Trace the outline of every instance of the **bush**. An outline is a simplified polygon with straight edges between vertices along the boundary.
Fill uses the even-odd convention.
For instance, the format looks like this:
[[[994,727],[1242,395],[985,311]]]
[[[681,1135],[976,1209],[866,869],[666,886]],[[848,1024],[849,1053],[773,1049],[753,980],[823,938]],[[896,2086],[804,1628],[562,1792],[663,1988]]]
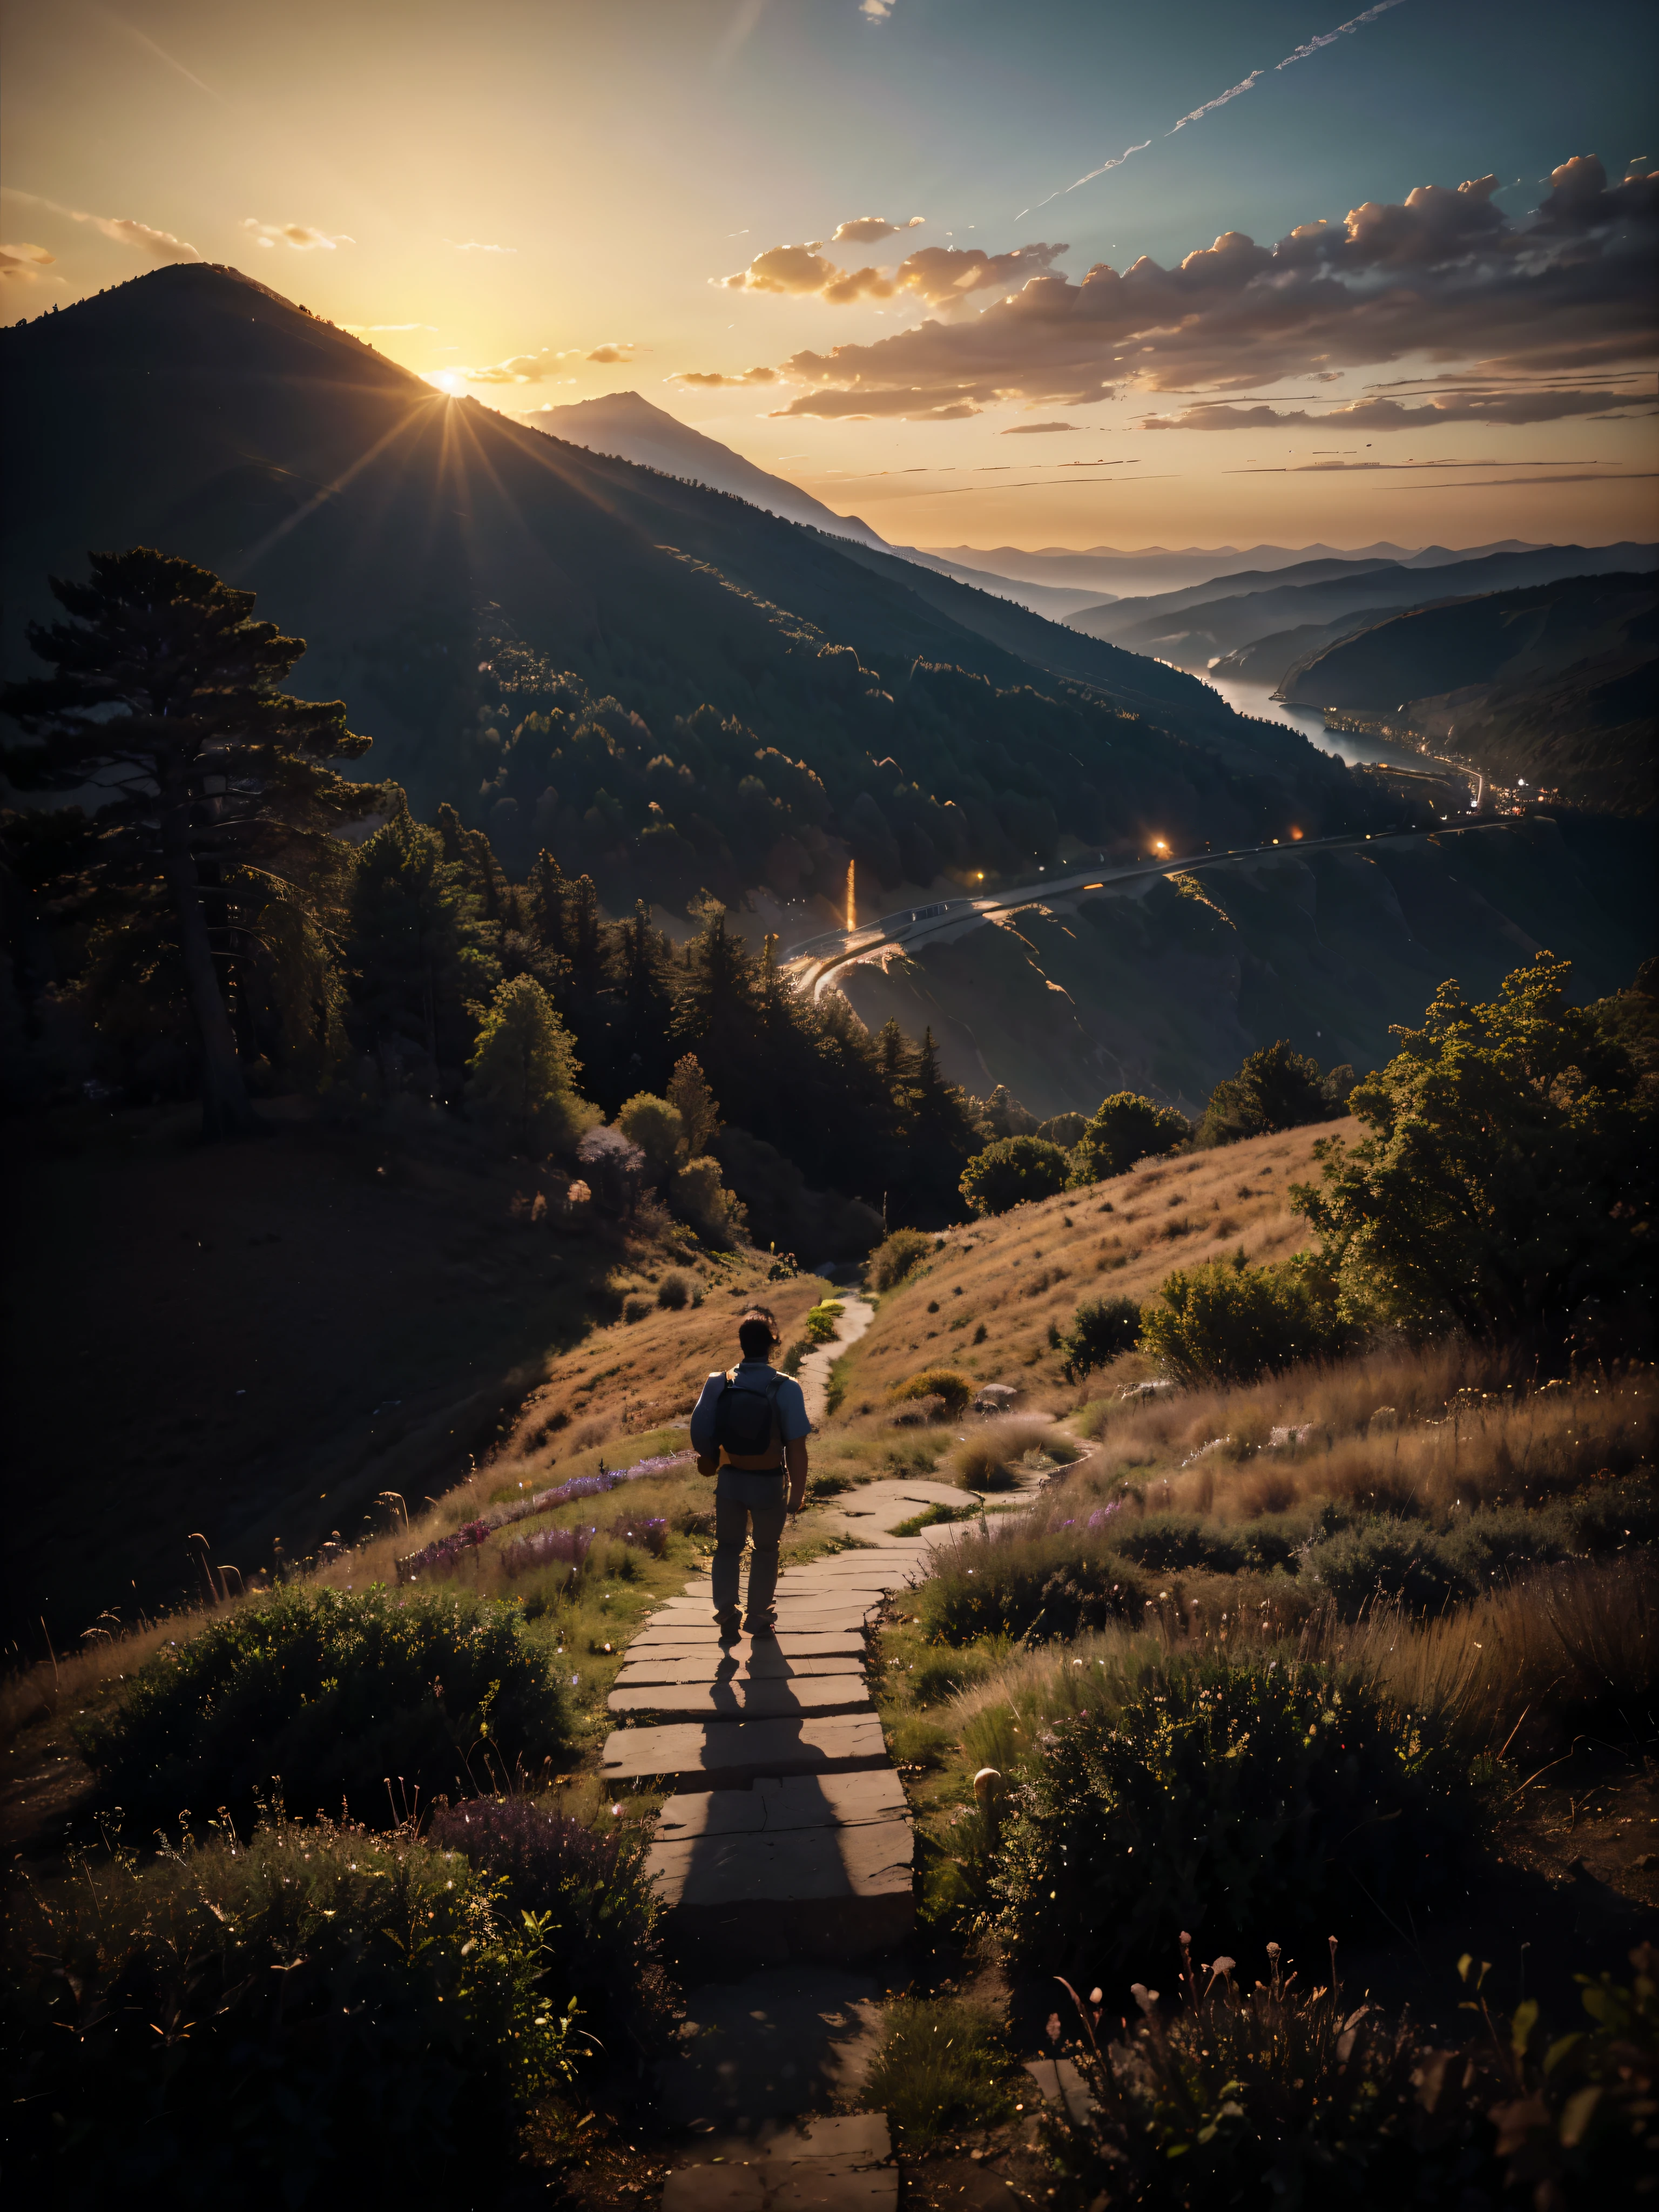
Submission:
[[[872,1291],[879,1294],[896,1286],[931,1254],[933,1239],[925,1232],[913,1229],[902,1229],[890,1233],[872,1255],[868,1265],[868,1283]]]
[[[362,2201],[499,2198],[512,2178],[519,2119],[530,2099],[568,2073],[583,2045],[568,2031],[556,1960],[462,1861],[416,1841],[406,1828],[385,1837],[324,1823],[312,1828],[278,1820],[262,1825],[245,1848],[223,1837],[140,1867],[135,1854],[78,1858],[63,1881],[33,1884],[14,1909],[5,2004],[12,2088],[11,2184],[30,2202],[220,2206],[231,2202],[283,2212]]]
[[[1344,1619],[1352,1620],[1376,1600],[1397,1601],[1413,1613],[1437,1613],[1471,1596],[1476,1586],[1446,1541],[1417,1522],[1382,1516],[1340,1533],[1314,1547],[1306,1556],[1304,1571],[1328,1592]]]
[[[1146,1660],[1115,1706],[1055,1723],[1012,1798],[992,1884],[998,1932],[1021,1971],[1105,1976],[1168,1953],[1181,1932],[1214,1925],[1219,1911],[1243,1942],[1322,1936],[1333,1914],[1370,1919],[1406,1894],[1419,1899],[1455,1870],[1476,1812],[1462,1759],[1418,1717],[1400,1713],[1363,1679],[1316,1662],[1182,1656]]]
[[[374,1825],[399,1817],[388,1801],[387,1777],[410,1804],[475,1790],[471,1771],[538,1765],[566,1741],[562,1703],[548,1655],[531,1639],[514,1607],[453,1593],[289,1589],[244,1607],[144,1664],[114,1712],[86,1722],[76,1735],[106,1801],[118,1803],[143,1827],[177,1820],[181,1808],[228,1808],[240,1825],[250,1825],[258,1800],[277,1791],[294,1810],[349,1808]]]
[[[1143,1577],[1112,1548],[1103,1534],[1068,1529],[1054,1533],[1030,1531],[1015,1525],[978,1524],[933,1553],[932,1573],[918,1591],[918,1617],[927,1637],[954,1644],[968,1644],[982,1636],[1071,1638],[1117,1619],[1137,1620],[1147,1594]],[[1112,1526],[1112,1516],[1103,1515],[1103,1528]]]
[[[1197,1128],[1196,1143],[1202,1149],[1331,1119],[1344,1113],[1346,1097],[1353,1086],[1352,1070],[1346,1066],[1324,1077],[1316,1060],[1297,1054],[1285,1039],[1248,1055],[1237,1075],[1217,1084]]]
[[[1172,1273],[1159,1287],[1160,1304],[1148,1305],[1142,1316],[1142,1343],[1168,1374],[1184,1382],[1248,1382],[1269,1370],[1342,1348],[1347,1335],[1325,1292],[1318,1262],[1302,1258],[1276,1266],[1250,1267],[1240,1251],[1231,1261],[1214,1261]]]
[[[822,1345],[836,1340],[839,1322],[844,1312],[844,1304],[841,1301],[830,1300],[820,1303],[810,1310],[805,1317],[804,1327],[812,1345]]]
[[[657,1288],[656,1301],[659,1308],[677,1311],[685,1309],[690,1295],[690,1285],[687,1277],[679,1272],[672,1270],[664,1275]]]
[[[1013,2086],[1022,2077],[1006,2037],[988,2014],[960,2000],[897,1997],[885,2014],[883,2039],[864,2093],[873,2107],[886,2111],[905,2152],[916,2155],[954,2130],[995,2125],[1015,2117]]]
[[[1291,1188],[1346,1285],[1360,1285],[1415,1336],[1457,1327],[1479,1338],[1530,1335],[1549,1341],[1611,1342],[1649,1329],[1655,1156],[1650,1121],[1630,1057],[1586,1012],[1567,1003],[1571,964],[1542,952],[1504,981],[1498,1003],[1469,1006],[1454,981],[1441,986],[1419,1031],[1401,1030],[1398,1055],[1356,1088],[1348,1104],[1370,1133],[1348,1150],[1333,1138],[1318,1146],[1322,1182]]]
[[[935,1396],[942,1400],[948,1416],[953,1419],[960,1414],[975,1389],[971,1378],[957,1371],[944,1368],[927,1368],[915,1374],[895,1385],[889,1392],[890,1403]]]
[[[1064,1374],[1068,1382],[1078,1381],[1134,1346],[1141,1330],[1141,1310],[1139,1302],[1127,1296],[1083,1301],[1075,1310],[1070,1328],[1061,1335],[1060,1348],[1064,1355]]]
[[[1483,2000],[1462,2005],[1480,2025],[1461,2050],[1421,2045],[1406,2014],[1392,2018],[1369,2002],[1351,2010],[1336,1974],[1334,1938],[1328,1980],[1298,1990],[1272,1943],[1267,1984],[1234,1985],[1237,1962],[1225,1956],[1198,1967],[1183,1941],[1180,2004],[1172,2017],[1139,1984],[1133,1992],[1144,2017],[1118,2040],[1094,1989],[1086,2002],[1071,1992],[1084,2032],[1073,2051],[1092,2100],[1080,2127],[1050,2134],[1062,2168],[1089,2188],[1103,2185],[1114,2206],[1198,2212],[1245,2203],[1356,2207],[1356,2212],[1395,2212],[1396,2206],[1610,2205],[1651,2195],[1654,2096],[1659,2082],[1659,1955],[1647,1944],[1631,1953],[1631,1981],[1577,1975],[1587,2022],[1575,2033],[1553,2035],[1533,2000],[1496,2019]],[[1477,1993],[1485,1972],[1466,1957],[1459,1971]]]
[[[1068,1156],[1057,1145],[1024,1134],[994,1142],[969,1163],[960,1180],[960,1191],[974,1212],[981,1215],[1000,1215],[1019,1203],[1048,1199],[1065,1188],[1069,1170]]]
[[[1205,1518],[1173,1515],[1150,1515],[1115,1523],[1112,1542],[1121,1555],[1158,1575],[1188,1571],[1222,1574],[1262,1573],[1293,1566],[1297,1553],[1317,1532],[1317,1520],[1304,1513],[1261,1516],[1251,1522],[1220,1522]]]
[[[654,2041],[667,2020],[666,1990],[656,1930],[659,1908],[656,1893],[644,1874],[645,1842],[642,1832],[612,1825],[599,1832],[537,1800],[518,1796],[470,1800],[440,1808],[429,1824],[429,1840],[441,1849],[459,1851],[478,1870],[504,1881],[512,1912],[549,1916],[543,1939],[556,1959],[561,1992],[577,1998],[583,2023],[614,2058],[623,2040]]]
[[[1184,1147],[1191,1140],[1191,1127],[1181,1113],[1160,1107],[1146,1097],[1124,1091],[1105,1098],[1072,1150],[1069,1182],[1077,1188],[1125,1173],[1144,1158],[1164,1156]]]

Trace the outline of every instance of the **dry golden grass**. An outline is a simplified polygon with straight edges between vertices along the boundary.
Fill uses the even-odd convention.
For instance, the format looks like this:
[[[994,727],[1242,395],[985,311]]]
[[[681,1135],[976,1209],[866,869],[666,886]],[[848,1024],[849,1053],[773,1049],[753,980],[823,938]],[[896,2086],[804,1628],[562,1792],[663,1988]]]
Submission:
[[[1065,1327],[1079,1301],[1107,1292],[1149,1298],[1172,1269],[1243,1250],[1255,1262],[1279,1259],[1315,1242],[1304,1220],[1287,1210],[1285,1187],[1316,1175],[1312,1146],[1323,1136],[1355,1137],[1357,1125],[1344,1120],[1175,1158],[1146,1163],[1128,1175],[942,1234],[931,1257],[878,1303],[876,1321],[847,1357],[842,1412],[849,1418],[868,1412],[905,1377],[924,1365],[956,1367],[979,1384],[998,1380],[1018,1387],[1024,1405],[1059,1408],[1078,1402],[1047,1340],[1050,1322]],[[1115,1364],[1114,1376],[1127,1379],[1152,1371],[1139,1354]]]
[[[1253,1386],[1171,1391],[1135,1400],[1093,1400],[1080,1421],[1099,1445],[1073,1496],[1113,1495],[1128,1480],[1149,1510],[1202,1513],[1232,1521],[1284,1511],[1315,1498],[1334,1498],[1370,1511],[1445,1519],[1457,1511],[1499,1504],[1542,1504],[1607,1476],[1624,1476],[1651,1467],[1659,1391],[1650,1370],[1592,1376],[1539,1386],[1502,1354],[1451,1343],[1291,1370]]]
[[[1451,1728],[1468,1752],[1521,1763],[1523,1782],[1535,1763],[1563,1750],[1589,1722],[1602,1726],[1626,1711],[1625,1734],[1643,1734],[1659,1671],[1659,1573],[1644,1556],[1554,1569],[1425,1624],[1382,1607],[1352,1625],[1323,1607],[1296,1626],[1257,1616],[1253,1605],[1194,1606],[1176,1577],[1140,1626],[1112,1627],[1064,1644],[1027,1650],[993,1642],[948,1656],[971,1681],[930,1716],[940,1743],[951,1747],[945,1792],[959,1794],[963,1778],[984,1764],[1011,1772],[1035,1752],[1044,1728],[1079,1710],[1093,1710],[1148,1665],[1180,1653],[1312,1658],[1356,1667],[1400,1705]],[[939,1656],[911,1647],[901,1631],[886,1638],[890,1678],[902,1692],[908,1663]]]

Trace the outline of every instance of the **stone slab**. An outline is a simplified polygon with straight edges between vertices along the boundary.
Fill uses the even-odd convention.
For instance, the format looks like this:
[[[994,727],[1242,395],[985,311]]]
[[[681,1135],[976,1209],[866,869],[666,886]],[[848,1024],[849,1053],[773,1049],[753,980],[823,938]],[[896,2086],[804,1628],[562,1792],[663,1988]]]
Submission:
[[[629,1687],[647,1683],[730,1682],[788,1680],[861,1672],[864,1650],[861,1638],[856,1644],[844,1638],[844,1650],[824,1655],[787,1655],[775,1639],[741,1644],[728,1651],[711,1644],[707,1649],[669,1644],[644,1650],[632,1644],[616,1686]]]
[[[821,1776],[762,1777],[746,1790],[723,1789],[676,1794],[667,1799],[657,1820],[656,1840],[680,1843],[701,1836],[854,1825],[909,1818],[902,1783],[890,1767]]]
[[[877,2112],[862,2112],[805,2119],[775,2118],[758,2122],[749,2135],[704,2136],[683,2148],[676,2162],[684,2166],[825,2158],[862,2166],[883,2164],[891,2157],[891,2137],[886,2114]]]
[[[764,2160],[754,2162],[696,2165],[676,2170],[665,2181],[661,2202],[664,2212],[896,2212],[899,2178],[897,2166],[855,2165],[822,2157],[811,2160]]]
[[[852,1942],[858,1929],[857,1906],[874,1901],[902,1900],[896,1923],[900,1938],[908,1929],[911,1909],[913,1832],[907,1821],[884,1820],[841,1827],[816,1826],[782,1831],[714,1835],[653,1845],[647,1860],[647,1877],[656,1882],[663,1903],[676,1917],[695,1908],[728,1908],[728,1915],[780,1904],[816,1904],[826,1946],[817,1954],[829,1958],[849,1954],[833,1947]]]
[[[677,2055],[659,2069],[659,2101],[664,2122],[702,2136],[751,2131],[764,2120],[856,2102],[880,2039],[882,1984],[871,1976],[804,1960],[792,1966],[762,1970],[734,1984],[704,1984],[690,1990]]]
[[[870,1705],[869,1686],[861,1670],[836,1674],[804,1676],[791,1679],[665,1684],[617,1684],[608,1695],[608,1710],[619,1716],[657,1715],[663,1719],[726,1721],[774,1719],[857,1711]]]
[[[648,1632],[635,1638],[628,1647],[629,1660],[653,1661],[659,1657],[708,1654],[711,1667],[724,1649],[740,1657],[765,1651],[781,1654],[789,1662],[825,1659],[861,1660],[867,1652],[862,1625],[848,1629],[795,1631],[788,1628],[757,1644],[744,1636],[727,1647],[722,1647],[713,1620]]]
[[[681,1790],[740,1787],[759,1777],[842,1771],[886,1765],[886,1753],[879,1720],[872,1713],[792,1719],[741,1720],[630,1728],[611,1733],[602,1749],[600,1775],[607,1782],[651,1777],[672,1777]]]
[[[1056,2062],[1047,2058],[1024,2062],[1024,2069],[1049,2106],[1058,2106],[1063,2098],[1066,2113],[1073,2125],[1082,2126],[1095,2109],[1095,2103],[1082,2074],[1073,2061],[1062,2057]]]

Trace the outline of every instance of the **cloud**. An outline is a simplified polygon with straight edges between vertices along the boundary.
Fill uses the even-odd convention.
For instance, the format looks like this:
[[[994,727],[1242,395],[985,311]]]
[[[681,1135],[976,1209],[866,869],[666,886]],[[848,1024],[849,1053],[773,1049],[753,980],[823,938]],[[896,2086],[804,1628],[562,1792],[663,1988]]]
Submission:
[[[24,242],[0,245],[0,283],[26,286],[44,281],[43,272],[46,268],[55,264],[55,257],[43,246]]]
[[[282,245],[295,251],[336,250],[340,245],[355,245],[355,239],[345,234],[331,234],[308,225],[295,223],[265,223],[254,217],[245,218],[241,228],[253,234],[258,246],[271,249]]]
[[[708,389],[771,385],[780,381],[779,373],[774,368],[762,364],[737,376],[714,372],[679,372],[671,380],[695,388]]]
[[[872,22],[884,22],[890,17],[896,0],[860,0],[859,13]]]
[[[555,371],[569,353],[545,349],[515,356],[497,363],[473,368],[453,367],[441,373],[472,384],[520,386],[553,380]]]
[[[1015,425],[1003,430],[1000,435],[1030,434],[1073,432],[1082,426],[1056,421],[1050,421],[1034,423]]]
[[[1578,155],[1553,173],[1551,191],[1529,222],[1513,222],[1496,203],[1497,179],[1417,188],[1401,204],[1362,203],[1341,222],[1304,223],[1271,247],[1231,230],[1168,270],[1145,256],[1122,272],[1098,263],[1076,282],[1046,269],[977,315],[953,321],[933,319],[882,340],[797,353],[780,366],[807,387],[783,412],[799,416],[903,416],[923,420],[1012,400],[1030,406],[1092,404],[1123,387],[1226,394],[1264,389],[1284,379],[1410,359],[1478,366],[1487,382],[1561,372],[1583,377],[1659,354],[1659,321],[1650,280],[1650,257],[1659,227],[1659,178],[1633,177],[1611,186],[1599,160]]]
[[[923,226],[927,219],[920,216],[914,216],[903,224],[896,224],[878,216],[866,216],[840,223],[832,235],[831,244],[873,243],[903,231]]]
[[[606,343],[590,351],[584,356],[591,362],[611,365],[631,363],[634,356],[631,350],[634,342],[623,342],[620,345],[615,343]]]
[[[516,247],[474,240],[454,241],[445,239],[443,242],[456,251],[465,252],[481,252],[496,254],[511,254],[519,252]]]
[[[173,234],[131,218],[111,217],[68,207],[46,198],[9,186],[5,188],[6,196],[49,210],[79,224],[89,225],[111,240],[149,253],[159,262],[198,261],[204,258],[197,247]]]
[[[1401,3],[1401,0],[1378,0],[1378,3],[1330,32],[1316,37],[1297,48],[1275,65],[1275,72],[1280,71],[1310,57],[1346,34],[1352,33]]]
[[[1006,289],[1048,267],[1069,249],[1065,244],[1036,243],[992,255],[979,248],[923,247],[906,258],[890,272],[870,266],[848,271],[824,257],[818,240],[779,246],[757,256],[746,269],[716,281],[725,289],[821,298],[831,305],[845,305],[864,299],[888,300],[910,294],[934,307],[953,307],[976,291]]]
[[[1142,429],[1229,429],[1315,426],[1323,428],[1381,431],[1418,429],[1449,422],[1488,422],[1513,427],[1590,415],[1606,407],[1608,395],[1604,388],[1583,390],[1499,392],[1449,396],[1412,405],[1388,398],[1369,398],[1315,416],[1304,410],[1280,410],[1267,404],[1243,409],[1222,403],[1202,403],[1175,416],[1149,416],[1141,422]]]

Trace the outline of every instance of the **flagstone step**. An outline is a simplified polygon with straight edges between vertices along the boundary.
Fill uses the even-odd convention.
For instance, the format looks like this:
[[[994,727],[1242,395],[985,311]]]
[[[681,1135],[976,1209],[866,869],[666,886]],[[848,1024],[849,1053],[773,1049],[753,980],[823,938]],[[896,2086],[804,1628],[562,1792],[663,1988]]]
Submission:
[[[629,1728],[612,1732],[602,1749],[600,1775],[608,1783],[649,1778],[674,1778],[678,1789],[690,1790],[740,1787],[757,1778],[843,1771],[887,1765],[881,1724],[873,1713],[788,1719],[732,1720]]]
[[[860,1662],[867,1651],[862,1622],[848,1629],[799,1631],[785,1627],[774,1636],[755,1642],[745,1636],[723,1645],[714,1621],[689,1621],[642,1632],[627,1646],[629,1660],[697,1659],[710,1673],[726,1652],[742,1659],[763,1653],[781,1655],[786,1661],[849,1660]]]
[[[664,2185],[662,2212],[890,2212],[897,2204],[898,2169],[893,2161],[889,2129],[884,2114],[866,2112],[830,2117],[793,2125],[764,2123],[750,2136],[707,2136],[691,2148]]]
[[[675,2055],[658,2072],[663,2121],[704,2137],[735,2133],[767,2141],[766,2120],[856,2103],[879,2041],[882,1984],[869,1974],[803,1960],[781,1967],[763,1969],[740,1981],[691,1987]],[[709,2148],[710,2160],[721,2154],[716,2144]]]
[[[869,1686],[861,1669],[837,1674],[784,1679],[665,1684],[641,1684],[619,1680],[606,1700],[612,1714],[633,1717],[653,1714],[665,1720],[744,1721],[854,1712],[869,1707]]]
[[[777,1680],[860,1672],[866,1648],[861,1639],[838,1639],[842,1648],[830,1654],[785,1654],[779,1640],[765,1639],[753,1645],[746,1641],[729,1650],[667,1644],[642,1651],[638,1643],[629,1646],[629,1656],[615,1686],[621,1688],[651,1683],[673,1683]]]
[[[908,1810],[902,1784],[890,1767],[826,1775],[758,1778],[748,1788],[680,1793],[668,1798],[659,1818],[656,1837],[658,1843],[680,1844],[703,1837],[758,1832],[776,1832],[805,1827],[852,1826],[881,1821],[908,1823]]]

